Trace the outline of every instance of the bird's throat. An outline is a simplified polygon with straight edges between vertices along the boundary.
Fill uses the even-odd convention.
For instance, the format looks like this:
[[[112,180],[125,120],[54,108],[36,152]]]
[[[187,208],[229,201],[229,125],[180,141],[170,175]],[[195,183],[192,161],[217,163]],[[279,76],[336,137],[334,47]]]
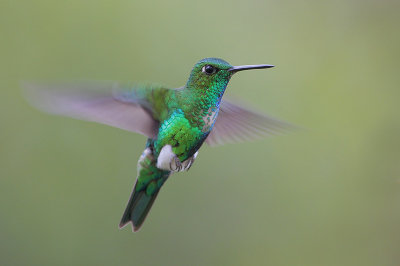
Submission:
[[[219,106],[220,102],[225,90],[226,86],[220,86],[224,84],[218,84],[219,86],[216,84],[207,88],[186,88],[182,90],[182,96],[180,97],[182,109],[187,119],[188,119],[192,126],[196,126],[204,132],[206,132],[210,130],[218,114]]]

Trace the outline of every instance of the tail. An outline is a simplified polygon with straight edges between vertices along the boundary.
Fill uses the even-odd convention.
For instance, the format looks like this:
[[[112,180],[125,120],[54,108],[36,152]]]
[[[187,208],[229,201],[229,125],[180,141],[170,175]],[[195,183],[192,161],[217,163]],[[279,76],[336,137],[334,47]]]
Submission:
[[[146,148],[139,160],[138,165],[138,177],[130,198],[118,228],[122,228],[131,222],[133,227],[133,231],[135,232],[139,230],[151,208],[156,198],[161,187],[168,178],[171,172],[158,169],[151,148]]]
[[[136,192],[134,189],[130,198],[124,213],[120,222],[119,227],[122,228],[132,221],[133,230],[134,232],[138,231],[143,223],[155,200],[158,194],[158,191],[151,195],[147,195],[145,191]]]

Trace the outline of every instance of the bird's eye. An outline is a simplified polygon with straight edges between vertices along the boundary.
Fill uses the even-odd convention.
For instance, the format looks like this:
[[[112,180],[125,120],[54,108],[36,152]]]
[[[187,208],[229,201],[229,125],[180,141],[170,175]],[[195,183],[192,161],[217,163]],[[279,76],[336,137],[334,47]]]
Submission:
[[[206,65],[202,68],[202,72],[208,75],[210,75],[216,73],[217,70],[218,69],[211,65]]]

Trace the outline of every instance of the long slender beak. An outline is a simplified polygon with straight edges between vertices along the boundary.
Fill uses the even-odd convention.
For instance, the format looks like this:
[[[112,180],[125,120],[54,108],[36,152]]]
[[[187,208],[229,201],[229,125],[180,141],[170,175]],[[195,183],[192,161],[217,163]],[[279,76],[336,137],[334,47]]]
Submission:
[[[274,65],[269,65],[263,64],[261,65],[249,65],[237,66],[231,67],[228,71],[235,73],[239,71],[255,69],[259,69],[270,68],[274,67]]]

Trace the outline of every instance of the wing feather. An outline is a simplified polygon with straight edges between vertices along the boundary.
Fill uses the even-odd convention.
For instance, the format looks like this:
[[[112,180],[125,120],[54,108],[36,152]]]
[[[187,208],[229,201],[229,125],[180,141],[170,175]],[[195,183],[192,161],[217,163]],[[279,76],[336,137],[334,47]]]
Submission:
[[[242,141],[261,137],[271,135],[283,133],[295,128],[296,127],[290,124],[251,110],[245,107],[227,100],[221,101],[219,113],[213,128],[205,142],[211,146],[220,145],[227,143]]]
[[[88,82],[90,83],[53,85],[48,84],[46,85],[30,83],[23,84],[25,95],[28,101],[37,108],[48,113],[66,116],[78,119],[100,123],[133,132],[139,133],[151,138],[156,136],[158,129],[158,122],[153,117],[148,107],[149,105],[144,97],[137,96],[142,94],[133,93],[127,94],[122,94],[121,86],[115,82]],[[128,102],[127,95],[131,97]]]

